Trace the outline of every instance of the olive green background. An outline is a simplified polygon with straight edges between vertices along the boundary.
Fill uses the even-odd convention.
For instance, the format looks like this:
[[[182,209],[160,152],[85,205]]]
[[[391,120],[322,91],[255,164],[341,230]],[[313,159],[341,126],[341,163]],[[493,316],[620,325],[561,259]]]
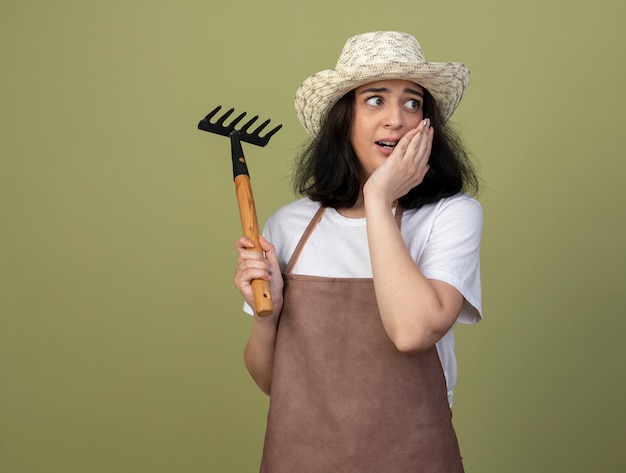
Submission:
[[[623,472],[626,414],[624,405],[625,257],[624,55],[623,10],[618,1],[359,1],[300,0],[219,2],[186,0],[38,1],[2,0],[0,14],[0,471],[8,473],[57,472],[251,472],[257,469],[268,402],[245,372],[241,353],[251,325],[231,280],[236,258],[233,244],[240,232],[227,138],[196,130],[197,122],[218,103],[285,124],[265,149],[244,144],[261,222],[278,206],[293,199],[289,183],[292,158],[306,138],[293,112],[293,96],[301,81],[314,72],[333,67],[345,40],[353,34],[380,29],[403,30],[417,35],[429,60],[466,62],[473,73],[470,88],[454,118],[476,160],[485,186],[479,198],[486,213],[482,254],[485,322],[457,330],[460,376],[453,411],[467,472]]]

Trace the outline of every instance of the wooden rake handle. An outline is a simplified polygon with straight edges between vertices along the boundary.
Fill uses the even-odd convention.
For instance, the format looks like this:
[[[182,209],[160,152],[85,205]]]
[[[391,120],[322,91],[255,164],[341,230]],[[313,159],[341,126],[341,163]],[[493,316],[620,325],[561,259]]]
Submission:
[[[230,137],[233,172],[242,227],[244,235],[254,243],[253,251],[263,252],[259,242],[259,229],[249,175],[241,145],[241,140],[262,147],[266,145],[271,137],[281,129],[282,125],[277,126],[260,137],[260,134],[271,121],[267,119],[252,132],[248,131],[259,116],[255,116],[238,129],[235,128],[247,113],[242,113],[225,126],[225,120],[234,112],[232,108],[215,121],[211,121],[222,107],[218,106],[197,124],[199,129],[221,135]],[[268,281],[262,280],[253,280],[251,283],[253,291],[256,314],[261,317],[269,317],[273,312],[273,305]]]
[[[239,174],[234,179],[241,222],[243,232],[245,237],[249,238],[254,244],[253,251],[263,252],[259,242],[259,228],[250,179],[249,175],[245,174]],[[273,304],[268,281],[261,279],[256,279],[251,282],[253,292],[255,305],[254,309],[256,314],[261,317],[269,317],[273,312]]]

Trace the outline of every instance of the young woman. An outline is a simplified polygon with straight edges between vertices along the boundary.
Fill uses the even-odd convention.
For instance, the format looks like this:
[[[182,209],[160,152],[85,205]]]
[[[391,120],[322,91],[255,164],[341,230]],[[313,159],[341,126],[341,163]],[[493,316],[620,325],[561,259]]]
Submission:
[[[480,204],[468,194],[477,190],[477,182],[462,144],[446,123],[460,101],[469,81],[469,70],[460,63],[427,63],[414,36],[397,32],[373,32],[349,38],[335,68],[310,76],[298,90],[295,103],[298,117],[313,139],[297,164],[295,175],[296,190],[304,197],[278,210],[269,218],[260,241],[265,255],[250,250],[252,243],[244,237],[236,242],[239,257],[234,280],[252,314],[251,280],[258,278],[269,280],[275,311],[269,318],[255,317],[244,355],[246,366],[259,387],[271,397],[261,472],[461,472],[463,468],[450,411],[456,376],[453,329],[456,322],[474,323],[481,319],[479,256],[482,219]]]

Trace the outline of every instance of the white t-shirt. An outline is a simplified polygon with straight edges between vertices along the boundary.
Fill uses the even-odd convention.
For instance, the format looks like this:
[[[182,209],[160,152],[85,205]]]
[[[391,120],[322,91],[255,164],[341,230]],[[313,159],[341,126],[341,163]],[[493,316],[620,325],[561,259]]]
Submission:
[[[462,323],[471,324],[478,322],[482,316],[479,253],[483,219],[480,203],[463,193],[420,208],[404,210],[401,228],[401,233],[414,260],[426,278],[443,281],[455,287],[464,296],[465,301],[457,321]],[[342,278],[372,278],[372,272],[368,246],[365,218],[348,218],[329,207],[307,242],[293,270],[294,274]],[[262,233],[275,246],[279,262],[283,272],[305,229],[319,207],[319,203],[303,198],[280,208],[270,216]],[[454,351],[454,326],[436,345],[447,383],[449,404],[452,405],[453,391],[457,377],[457,366]],[[251,309],[246,305],[245,312],[252,313]]]

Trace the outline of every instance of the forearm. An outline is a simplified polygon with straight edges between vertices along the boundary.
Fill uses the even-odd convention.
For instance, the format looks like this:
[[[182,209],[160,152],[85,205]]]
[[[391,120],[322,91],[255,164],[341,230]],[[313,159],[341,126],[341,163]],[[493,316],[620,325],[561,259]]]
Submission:
[[[264,393],[269,395],[271,390],[271,384],[277,328],[277,317],[261,318],[255,316],[249,340],[246,344],[244,351],[244,361],[247,369],[251,376],[259,387]]]
[[[234,283],[248,305],[254,308],[254,295],[252,289],[252,281],[256,279],[263,279],[269,281],[274,311],[271,316],[262,318],[255,314],[250,337],[244,349],[244,362],[250,374],[262,391],[268,394],[270,393],[276,335],[278,323],[283,301],[282,295],[283,285],[280,268],[273,245],[263,237],[258,238],[264,254],[251,250],[253,243],[248,239],[244,237],[236,241],[236,247],[239,253],[239,258],[235,273]]]
[[[398,349],[404,352],[412,352],[424,350],[434,345],[452,326],[460,310],[463,299],[456,289],[444,283],[427,279],[420,270],[411,256],[393,216],[388,203],[374,197],[365,198],[367,228],[375,291],[382,321],[388,335]]]

